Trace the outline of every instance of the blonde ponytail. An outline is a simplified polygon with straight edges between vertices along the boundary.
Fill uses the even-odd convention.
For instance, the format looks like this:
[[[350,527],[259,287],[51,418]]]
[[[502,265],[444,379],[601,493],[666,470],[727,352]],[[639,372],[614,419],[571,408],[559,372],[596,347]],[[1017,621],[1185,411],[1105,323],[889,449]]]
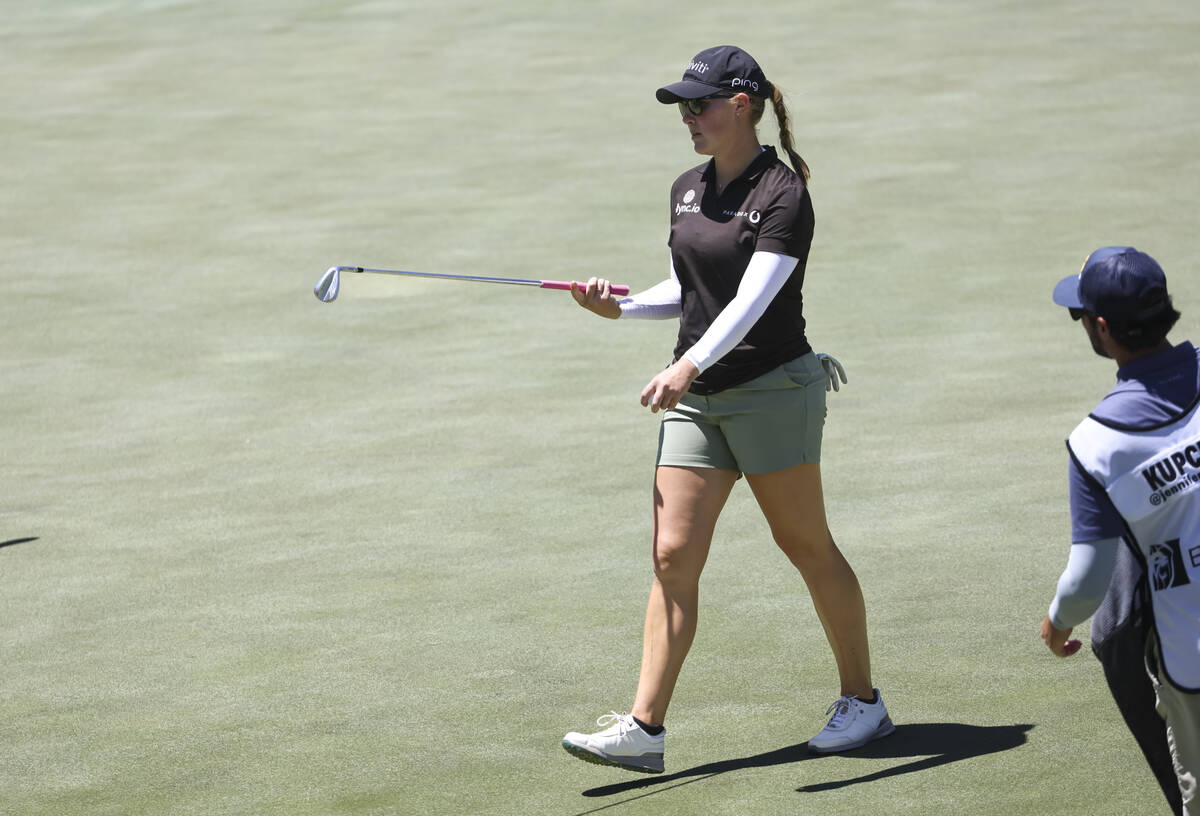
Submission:
[[[772,102],[780,133],[780,145],[787,153],[793,168],[807,182],[810,177],[810,172],[808,166],[794,148],[793,139],[790,129],[788,114],[784,103],[782,91],[776,85],[773,90]]]

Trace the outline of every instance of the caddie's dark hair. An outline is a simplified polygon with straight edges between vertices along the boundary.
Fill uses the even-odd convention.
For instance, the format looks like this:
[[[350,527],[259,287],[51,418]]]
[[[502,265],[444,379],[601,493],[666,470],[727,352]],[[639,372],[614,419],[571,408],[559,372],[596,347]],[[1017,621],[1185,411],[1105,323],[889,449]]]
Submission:
[[[1148,319],[1138,321],[1132,320],[1119,321],[1105,318],[1113,339],[1126,350],[1134,352],[1155,348],[1164,340],[1181,316],[1180,312],[1174,309],[1171,298],[1164,294],[1159,302],[1162,306],[1158,314]],[[1143,304],[1153,308],[1153,303]]]
[[[787,153],[793,168],[807,182],[810,176],[810,172],[807,165],[794,148],[788,113],[784,104],[782,92],[778,86],[774,86],[772,99],[772,103],[776,119],[779,125],[780,137],[780,145]],[[750,95],[751,105],[751,121],[753,125],[757,126],[765,111],[765,98]]]

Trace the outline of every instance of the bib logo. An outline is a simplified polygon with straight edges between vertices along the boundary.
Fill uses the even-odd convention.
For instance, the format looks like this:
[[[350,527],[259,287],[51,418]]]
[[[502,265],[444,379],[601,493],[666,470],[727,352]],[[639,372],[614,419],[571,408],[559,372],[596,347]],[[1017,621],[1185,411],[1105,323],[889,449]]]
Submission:
[[[759,83],[747,79],[739,78],[733,78],[731,85],[734,89],[742,86],[751,88],[755,92],[759,91]]]
[[[683,203],[676,205],[675,212],[677,216],[683,213],[696,213],[700,212],[700,205],[692,203],[696,195],[694,189],[689,189],[685,194],[683,198]]]
[[[1155,591],[1161,591],[1188,584],[1190,581],[1183,563],[1179,539],[1151,545],[1148,564],[1152,586]]]
[[[758,224],[761,219],[761,215],[760,211],[756,210],[752,210],[748,215],[748,219],[751,224]]]

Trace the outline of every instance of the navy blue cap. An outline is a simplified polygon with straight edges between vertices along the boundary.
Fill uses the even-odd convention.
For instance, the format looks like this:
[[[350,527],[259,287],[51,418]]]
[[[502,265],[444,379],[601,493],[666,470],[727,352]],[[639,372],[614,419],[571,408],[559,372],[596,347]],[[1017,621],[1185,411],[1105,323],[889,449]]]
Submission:
[[[1153,318],[1170,307],[1165,275],[1159,264],[1150,256],[1131,247],[1115,246],[1098,249],[1089,255],[1079,274],[1062,278],[1053,291],[1053,301],[1060,306],[1083,310],[1106,319],[1122,323],[1136,323]]]
[[[669,104],[692,99],[700,99],[724,92],[741,93],[770,99],[773,95],[774,89],[755,60],[746,52],[735,46],[724,45],[706,49],[695,56],[684,72],[682,80],[656,90],[656,98],[660,103]]]

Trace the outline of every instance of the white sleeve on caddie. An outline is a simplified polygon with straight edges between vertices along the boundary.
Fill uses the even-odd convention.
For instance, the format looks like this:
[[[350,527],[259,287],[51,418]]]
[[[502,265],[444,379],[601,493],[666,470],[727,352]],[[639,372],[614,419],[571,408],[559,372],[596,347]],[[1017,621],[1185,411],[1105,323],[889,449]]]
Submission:
[[[681,288],[672,260],[669,278],[648,289],[618,301],[622,316],[634,319],[666,319],[679,317],[681,313]]]
[[[762,316],[774,298],[782,288],[799,263],[797,258],[772,252],[756,251],[752,256],[742,277],[736,296],[721,312],[700,339],[683,355],[702,372],[734,348]]]
[[[1099,607],[1108,591],[1117,557],[1118,547],[1123,545],[1120,537],[1087,542],[1075,542],[1071,547],[1067,565],[1058,582],[1056,595],[1050,606],[1048,615],[1051,622],[1058,629],[1073,628],[1091,617]]]

